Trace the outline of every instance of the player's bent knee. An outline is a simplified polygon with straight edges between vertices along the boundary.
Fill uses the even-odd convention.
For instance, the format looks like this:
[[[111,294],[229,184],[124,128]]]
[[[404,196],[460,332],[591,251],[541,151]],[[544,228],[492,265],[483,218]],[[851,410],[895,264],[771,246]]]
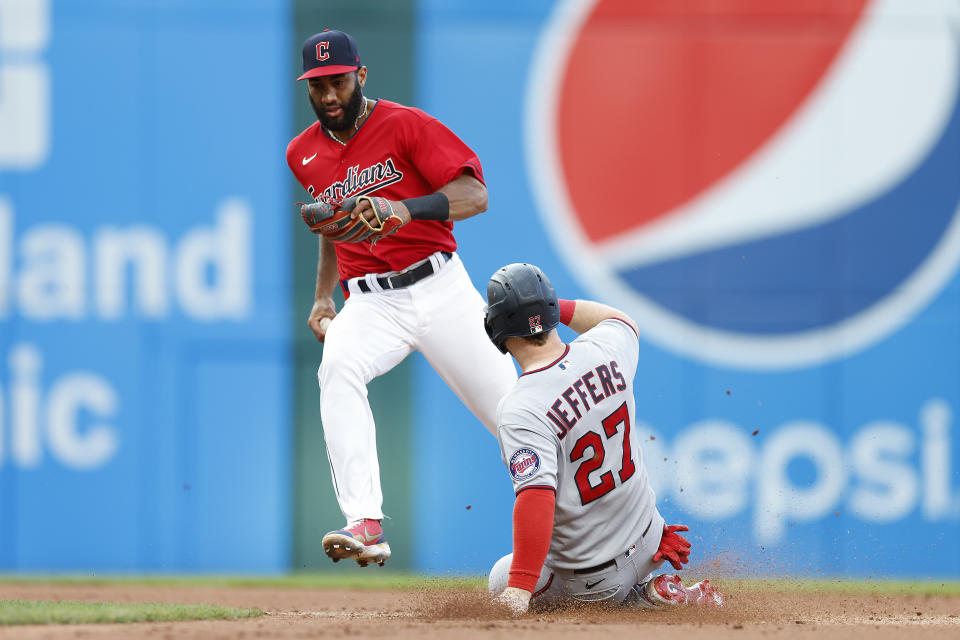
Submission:
[[[488,590],[491,595],[497,595],[503,591],[508,585],[513,554],[509,554],[499,559],[494,565],[490,572],[488,579]],[[552,570],[548,566],[543,566],[534,589],[534,595],[538,595],[547,589],[552,582],[553,574]]]
[[[499,595],[507,586],[509,578],[509,572],[512,561],[513,554],[509,554],[499,559],[491,569],[488,580],[488,589],[491,595]]]
[[[365,374],[363,366],[355,359],[337,357],[333,354],[325,353],[322,361],[318,369],[318,382],[322,390],[331,390],[336,385],[351,387],[359,385],[364,387],[368,381]]]

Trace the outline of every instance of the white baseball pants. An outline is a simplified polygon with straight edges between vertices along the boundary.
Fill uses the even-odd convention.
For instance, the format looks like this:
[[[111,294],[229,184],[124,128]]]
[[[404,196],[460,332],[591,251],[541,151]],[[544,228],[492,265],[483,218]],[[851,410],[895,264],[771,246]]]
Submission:
[[[483,326],[484,298],[477,292],[456,253],[444,264],[438,252],[429,258],[438,270],[432,275],[403,289],[383,290],[371,274],[364,279],[371,291],[364,294],[351,285],[351,295],[327,330],[322,360],[318,373],[321,396],[321,414],[327,451],[338,503],[348,523],[362,518],[383,519],[382,500],[374,420],[368,400],[366,385],[401,362],[414,349],[419,350],[456,395],[495,436],[496,432],[496,410],[500,399],[512,388],[518,378],[511,356],[501,353],[489,340]]]

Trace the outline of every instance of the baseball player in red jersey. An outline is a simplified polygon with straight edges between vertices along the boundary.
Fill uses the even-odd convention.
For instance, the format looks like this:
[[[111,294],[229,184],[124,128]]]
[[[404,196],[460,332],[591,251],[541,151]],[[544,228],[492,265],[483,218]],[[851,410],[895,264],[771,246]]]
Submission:
[[[638,362],[638,337],[636,324],[623,312],[593,301],[559,301],[549,281],[539,268],[528,264],[510,264],[494,274],[488,284],[485,326],[492,343],[514,356],[524,373],[498,406],[498,433],[503,459],[509,469],[517,497],[514,508],[514,553],[498,560],[489,577],[489,589],[498,602],[517,615],[526,611],[530,602],[611,602],[646,608],[662,608],[684,604],[723,605],[723,596],[706,580],[686,587],[677,575],[652,575],[665,559],[677,570],[687,561],[691,544],[677,532],[688,530],[683,525],[666,526],[660,514],[633,428],[635,417],[633,381]],[[554,328],[562,322],[581,335],[571,343],[562,343]]]
[[[309,100],[319,119],[289,143],[286,161],[300,183],[318,203],[369,195],[393,212],[402,225],[395,232],[371,242],[332,242],[321,234],[315,300],[307,324],[325,347],[318,373],[321,396],[321,417],[335,492],[347,525],[324,536],[322,546],[331,559],[354,558],[362,567],[371,561],[382,565],[391,553],[380,524],[383,514],[374,420],[367,398],[366,384],[402,361],[413,349],[419,350],[475,416],[494,434],[496,405],[517,379],[514,364],[487,340],[482,327],[484,300],[473,286],[457,254],[452,224],[485,211],[488,197],[478,156],[440,121],[420,110],[381,99],[367,99],[362,91],[367,75],[353,37],[340,31],[326,30],[307,39],[303,46],[303,80],[307,81]],[[374,218],[371,201],[361,198],[352,215]],[[332,296],[339,283],[347,300],[338,314]]]

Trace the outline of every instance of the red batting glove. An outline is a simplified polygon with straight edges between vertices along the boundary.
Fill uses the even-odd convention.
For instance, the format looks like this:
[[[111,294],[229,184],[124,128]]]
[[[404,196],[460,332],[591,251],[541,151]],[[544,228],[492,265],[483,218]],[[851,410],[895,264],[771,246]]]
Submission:
[[[676,525],[666,526],[665,524],[658,551],[653,555],[653,561],[658,562],[664,559],[670,562],[674,569],[678,570],[682,569],[682,564],[687,563],[691,545],[689,541],[677,533],[677,531],[689,531],[688,527],[681,525]]]

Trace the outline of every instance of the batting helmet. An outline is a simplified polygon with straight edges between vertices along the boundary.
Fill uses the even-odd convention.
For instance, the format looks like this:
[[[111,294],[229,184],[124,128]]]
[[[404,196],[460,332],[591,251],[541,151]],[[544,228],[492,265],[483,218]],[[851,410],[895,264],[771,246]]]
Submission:
[[[491,340],[502,352],[506,353],[505,340],[510,337],[520,337],[548,332],[558,326],[560,315],[557,296],[548,278],[537,266],[524,263],[515,263],[503,267],[493,274],[488,283],[484,324],[487,334]]]

